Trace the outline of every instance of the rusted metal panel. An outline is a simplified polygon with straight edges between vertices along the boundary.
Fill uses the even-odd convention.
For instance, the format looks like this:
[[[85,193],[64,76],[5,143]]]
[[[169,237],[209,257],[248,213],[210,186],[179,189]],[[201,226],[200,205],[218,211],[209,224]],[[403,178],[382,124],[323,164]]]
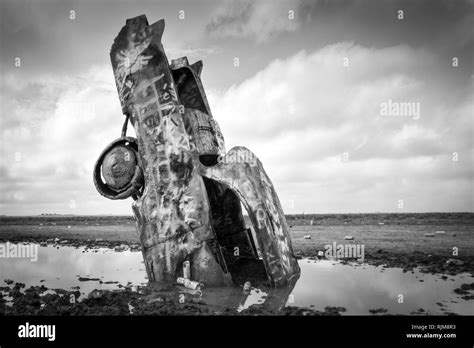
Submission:
[[[282,286],[290,284],[293,279],[299,277],[300,270],[296,259],[294,255],[288,226],[279,200],[275,190],[260,161],[251,151],[244,147],[233,147],[217,166],[210,167],[200,166],[200,172],[203,176],[229,186],[239,197],[246,208],[255,229],[258,242],[261,249],[261,253],[270,281],[276,286]]]
[[[211,132],[212,136],[208,133],[202,133],[209,137],[208,144],[213,148],[208,152],[214,154],[214,147],[217,147],[217,154],[221,156],[225,156],[225,146],[224,139],[219,126],[212,116],[211,110],[201,81],[200,76],[203,66],[202,60],[190,65],[186,56],[176,59],[172,60],[171,64],[171,68],[173,72],[173,76],[176,82],[178,95],[181,102],[184,107],[198,110],[201,112],[190,114],[195,117],[185,117],[185,121],[192,129],[188,132],[195,140],[199,142],[199,134],[195,131],[196,127],[203,126],[202,130]],[[201,120],[194,119],[201,116]]]
[[[200,155],[212,155],[219,156],[220,150],[212,118],[208,115],[193,109],[186,109],[190,112],[186,112],[184,116],[186,125],[191,128],[187,130],[191,138],[191,144],[196,145],[195,151]]]
[[[200,78],[202,61],[190,65],[186,57],[173,60],[170,67],[161,42],[164,26],[164,19],[149,26],[145,16],[139,16],[128,20],[115,40],[110,53],[116,83],[123,112],[129,117],[137,135],[139,168],[143,171],[144,187],[136,195],[133,207],[147,272],[151,281],[175,281],[178,276],[182,276],[183,262],[190,261],[192,279],[210,285],[231,285],[231,277],[225,263],[229,260],[225,253],[225,247],[241,246],[253,250],[248,254],[255,257],[252,235],[247,233],[240,202],[246,207],[254,227],[268,278],[276,286],[289,286],[299,274],[299,268],[293,253],[287,225],[276,193],[260,162],[252,153],[244,148],[234,148],[226,155],[223,136],[211,113]],[[111,173],[105,173],[106,183],[101,186],[119,187],[129,180],[130,169],[125,160],[126,152],[118,150],[104,158]],[[243,161],[239,156],[243,150],[250,156]]]
[[[191,65],[190,66],[187,57],[182,57],[171,61],[171,67],[176,83],[178,93],[182,103],[186,107],[196,109],[211,116],[212,116],[211,110],[200,78],[203,65],[201,60]]]
[[[142,196],[132,204],[150,280],[175,281],[185,260],[191,261],[193,279],[215,285],[230,284],[230,278],[217,263],[206,241],[215,238],[209,222],[209,206],[203,181],[196,171],[196,164],[191,154],[192,146],[184,124],[182,112],[191,112],[180,108],[174,81],[161,41],[164,28],[164,19],[149,26],[145,16],[128,19],[112,46],[111,57],[117,87],[124,112],[129,115],[137,134],[140,158],[142,163],[145,181],[145,188]]]

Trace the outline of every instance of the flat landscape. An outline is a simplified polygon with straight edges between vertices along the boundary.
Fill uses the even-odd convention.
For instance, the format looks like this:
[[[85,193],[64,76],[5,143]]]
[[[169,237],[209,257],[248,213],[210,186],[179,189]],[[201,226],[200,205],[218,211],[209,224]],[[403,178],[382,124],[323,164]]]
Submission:
[[[403,255],[407,256],[416,255],[420,258],[431,256],[451,257],[455,246],[458,251],[458,257],[462,259],[470,259],[474,257],[474,213],[422,213],[420,214],[362,214],[290,215],[286,216],[290,229],[295,254],[302,256],[314,256],[327,245],[335,242],[340,244],[349,242],[343,239],[347,236],[354,237],[353,243],[365,245],[365,253],[375,259],[379,259],[381,254]],[[47,215],[43,216],[17,217],[0,216],[0,241],[43,241],[53,238],[67,240],[73,244],[84,244],[98,239],[111,244],[130,243],[138,243],[138,237],[135,227],[135,222],[133,216],[84,216]],[[426,237],[425,233],[434,233],[433,237]],[[246,224],[251,227],[250,220]],[[304,236],[311,236],[306,240]],[[370,257],[365,257],[370,261]]]
[[[241,314],[294,314],[337,315],[349,308],[349,313],[387,313],[387,308],[371,308],[372,298],[385,293],[384,284],[393,281],[392,288],[404,282],[408,291],[413,291],[413,302],[402,312],[410,314],[429,313],[433,308],[416,307],[423,301],[419,296],[421,284],[428,291],[431,286],[432,303],[425,307],[439,306],[447,313],[465,313],[466,307],[458,301],[471,304],[474,298],[471,280],[474,275],[474,213],[427,213],[423,214],[315,214],[287,215],[294,251],[302,267],[302,278],[294,293],[300,294],[295,307],[287,303],[288,293],[281,298],[277,309],[247,304],[251,301],[262,301],[273,296],[272,291],[261,284],[255,284],[255,293],[243,308]],[[40,280],[36,274],[43,273],[30,264],[5,263],[0,259],[0,273],[10,274],[12,279],[2,279],[10,286],[2,288],[4,306],[0,313],[11,314],[128,314],[127,303],[135,302],[136,314],[233,314],[236,303],[217,309],[209,305],[217,298],[223,297],[227,289],[212,296],[213,290],[208,290],[203,298],[190,300],[185,308],[174,300],[167,301],[144,300],[143,295],[151,296],[139,250],[140,246],[133,216],[99,216],[43,215],[19,217],[0,216],[0,242],[27,243],[40,244],[45,264],[40,267],[50,269]],[[373,295],[368,295],[365,304],[346,302],[347,295],[343,293],[337,297],[333,306],[322,306],[331,300],[331,294],[346,287],[337,283],[336,274],[351,280],[358,297],[374,289],[361,289],[357,282],[366,276],[368,284],[384,274],[385,269],[391,272],[389,278],[371,287],[377,290]],[[356,260],[340,260],[335,265],[317,254],[333,243],[363,245],[365,252],[363,263],[352,263]],[[48,272],[53,274],[62,272],[64,267],[76,268],[77,276],[67,274],[54,279],[47,276]],[[383,295],[382,304],[395,314],[399,307],[393,307],[393,296]],[[80,307],[65,303],[62,294],[74,294],[80,300]],[[94,266],[83,267],[101,250],[107,259],[94,261]],[[42,295],[49,290],[44,284],[55,285],[54,294]],[[94,268],[103,267],[103,275],[96,279]],[[448,290],[436,289],[440,283],[451,286]],[[326,276],[326,288],[317,282]],[[446,293],[435,305],[440,290]],[[330,265],[333,273],[327,273],[323,268]],[[176,290],[165,288],[169,297]],[[100,296],[90,295],[101,289]],[[110,269],[105,269],[107,262],[111,262]],[[263,292],[265,297],[255,300]],[[412,278],[402,275],[408,272]],[[201,302],[207,297],[207,305]],[[453,293],[460,298],[452,298]]]

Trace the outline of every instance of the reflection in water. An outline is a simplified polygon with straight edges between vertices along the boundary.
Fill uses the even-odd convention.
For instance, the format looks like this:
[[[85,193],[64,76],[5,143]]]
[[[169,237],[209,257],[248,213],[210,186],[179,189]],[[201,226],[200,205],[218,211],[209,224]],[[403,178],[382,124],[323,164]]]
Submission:
[[[299,260],[302,275],[291,288],[264,290],[254,288],[245,295],[241,288],[203,288],[202,294],[186,290],[177,286],[160,291],[161,295],[175,296],[182,293],[216,308],[235,308],[238,312],[255,304],[261,304],[270,309],[277,310],[287,306],[303,307],[323,311],[326,306],[344,307],[348,310],[343,314],[369,314],[370,309],[385,308],[392,314],[409,314],[421,307],[430,314],[441,314],[448,312],[467,315],[474,313],[472,302],[463,299],[452,291],[464,283],[472,283],[474,278],[467,274],[455,276],[448,276],[448,280],[441,280],[439,275],[424,274],[417,271],[413,273],[403,273],[401,269],[376,267],[362,264],[352,266],[326,260]],[[82,248],[48,246],[39,248],[38,262],[32,262],[27,259],[0,259],[0,280],[9,279],[23,283],[28,287],[42,284],[51,289],[59,288],[69,290],[79,285],[82,298],[94,289],[113,290],[127,284],[135,286],[147,284],[146,273],[140,252],[115,252],[110,249],[97,249],[89,252]],[[80,281],[78,277],[97,278],[103,281]],[[403,295],[403,303],[399,303],[399,295]],[[119,283],[107,283],[114,280]]]
[[[293,293],[294,306],[308,307],[312,305],[318,310],[323,310],[325,306],[342,306],[348,310],[345,314],[362,315],[369,314],[370,309],[386,308],[390,314],[409,314],[417,309],[422,308],[430,314],[442,314],[446,311],[464,315],[472,315],[474,311],[473,302],[462,299],[452,291],[464,283],[472,283],[474,278],[467,274],[448,276],[448,280],[441,280],[440,275],[424,274],[416,270],[412,273],[403,273],[402,269],[377,267],[361,264],[355,266],[345,265],[325,260],[321,261],[300,260],[300,265],[302,273]],[[403,302],[399,304],[399,295],[403,295]]]
[[[141,253],[126,251],[119,253],[107,248],[102,248],[84,252],[85,248],[63,247],[56,248],[52,246],[38,247],[38,262],[32,262],[28,259],[0,259],[0,283],[7,278],[25,284],[27,288],[31,286],[43,285],[51,289],[61,289],[70,290],[79,285],[82,298],[94,289],[110,290],[117,289],[119,284],[126,285],[129,281],[134,285],[147,284],[146,274]],[[112,281],[117,281],[120,283],[110,284],[101,283],[98,281],[79,281],[79,277],[98,278],[103,282]]]

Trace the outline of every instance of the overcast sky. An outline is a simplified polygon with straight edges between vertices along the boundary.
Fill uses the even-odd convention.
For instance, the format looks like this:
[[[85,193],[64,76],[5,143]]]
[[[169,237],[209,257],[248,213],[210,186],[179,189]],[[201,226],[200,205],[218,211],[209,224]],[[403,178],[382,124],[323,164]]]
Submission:
[[[202,58],[204,65],[202,77],[214,116],[221,126],[228,149],[236,145],[246,146],[260,158],[278,193],[285,213],[402,212],[473,211],[473,97],[474,1],[175,1],[99,1],[1,0],[0,96],[1,123],[0,176],[0,214],[23,215],[47,213],[96,214],[131,214],[131,201],[110,201],[99,195],[92,182],[93,164],[105,146],[119,136],[123,120],[109,58],[110,46],[127,18],[146,14],[150,24],[164,17],[166,23],[163,44],[169,60],[185,55],[193,62]],[[391,107],[412,102],[412,113],[403,117],[381,111],[391,101]],[[18,56],[22,66],[14,66]],[[184,20],[178,17],[184,10]]]

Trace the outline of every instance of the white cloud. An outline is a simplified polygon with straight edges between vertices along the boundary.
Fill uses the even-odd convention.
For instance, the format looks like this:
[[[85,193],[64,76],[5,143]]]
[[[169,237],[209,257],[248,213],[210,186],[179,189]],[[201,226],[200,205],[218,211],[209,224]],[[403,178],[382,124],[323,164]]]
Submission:
[[[220,124],[228,149],[236,145],[248,146],[261,160],[285,203],[292,199],[300,205],[283,207],[287,212],[396,211],[398,199],[412,200],[406,207],[410,211],[472,210],[471,181],[472,140],[468,131],[473,128],[468,111],[473,109],[473,100],[466,99],[454,106],[445,103],[441,95],[433,95],[433,90],[424,79],[415,77],[433,58],[429,53],[405,46],[374,49],[347,43],[338,43],[311,53],[301,52],[285,60],[276,60],[253,77],[223,92],[212,91],[208,93],[214,116]],[[381,116],[380,103],[390,100],[404,102],[419,102],[421,106],[421,119],[399,116]],[[452,151],[462,152],[463,161],[452,162]],[[349,67],[343,67],[343,57],[349,57]],[[342,156],[346,151],[349,159],[345,163]]]
[[[433,57],[426,52],[403,46],[374,49],[347,43],[338,43],[310,53],[303,51],[287,59],[274,61],[253,77],[222,92],[207,90],[213,114],[221,126],[228,148],[237,145],[247,146],[261,159],[280,196],[285,212],[336,212],[397,211],[398,198],[405,201],[405,211],[472,211],[472,118],[473,100],[466,97],[452,106],[428,87],[426,81],[415,75]],[[5,76],[15,88],[1,95],[5,112],[2,118],[1,194],[0,210],[1,214],[54,212],[61,213],[130,213],[130,200],[120,202],[107,200],[97,193],[92,182],[92,170],[95,160],[106,145],[119,136],[123,120],[111,69],[108,65],[91,68],[87,73],[74,77],[44,78],[18,83],[11,75]],[[390,99],[396,101],[420,101],[422,111],[420,119],[380,116],[380,103]],[[346,68],[342,65],[344,57],[349,57],[350,66]],[[451,154],[459,152],[459,162],[453,162]],[[70,200],[75,200],[76,210],[69,209]],[[21,161],[15,161],[16,152],[21,153]],[[341,160],[346,151],[349,161]]]
[[[192,48],[172,47],[166,47],[166,52],[170,61],[174,59],[186,56],[191,64],[196,60],[201,60],[211,55],[215,54],[219,51],[216,47],[200,48]]]
[[[28,102],[24,101],[3,118],[3,122],[13,124],[13,126],[2,130],[2,139],[3,143],[1,165],[4,170],[1,185],[2,199],[0,203],[1,211],[9,214],[25,211],[32,213],[54,212],[59,213],[76,213],[79,209],[83,213],[97,213],[93,206],[100,206],[99,212],[112,212],[130,213],[130,202],[111,202],[100,196],[95,190],[92,180],[93,165],[103,148],[114,139],[119,137],[124,119],[119,103],[111,70],[109,66],[91,68],[87,73],[75,77],[63,76],[59,78],[39,78],[18,88],[16,95],[22,95],[29,85],[44,86],[40,95]],[[45,101],[54,104],[43,110],[37,106]],[[9,119],[14,119],[23,113],[23,122],[13,123]],[[39,110],[41,114],[37,122],[31,122]],[[71,199],[75,201],[76,210],[69,207]],[[15,153],[20,153],[21,161],[15,161]],[[16,103],[14,98],[8,102]]]
[[[211,21],[207,26],[207,31],[215,37],[224,38],[233,37],[231,38],[247,37],[254,38],[258,44],[274,38],[280,33],[296,31],[300,24],[296,18],[296,14],[300,1],[289,0],[271,1],[267,0],[261,1],[241,0],[243,1],[225,1],[213,12]],[[290,18],[289,11],[293,11],[295,18]]]

